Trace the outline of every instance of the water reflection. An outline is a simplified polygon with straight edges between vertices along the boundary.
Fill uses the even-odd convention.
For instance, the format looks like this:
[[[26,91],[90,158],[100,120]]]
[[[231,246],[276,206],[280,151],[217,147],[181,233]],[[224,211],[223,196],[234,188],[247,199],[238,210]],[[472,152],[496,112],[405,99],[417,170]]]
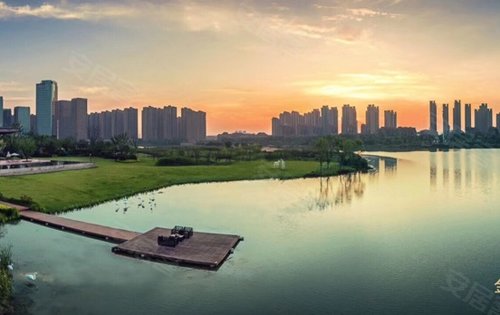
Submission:
[[[454,188],[457,190],[461,190],[462,186],[462,156],[463,150],[457,152],[453,152],[453,159],[454,179]]]
[[[435,187],[436,186],[437,178],[437,170],[436,155],[432,153],[430,153],[430,176],[430,180],[431,186]]]
[[[429,153],[429,174],[431,187],[436,188],[440,184],[444,188],[449,187],[457,191],[463,192],[473,187],[478,186],[485,189],[489,189],[497,168],[498,159],[493,159],[494,151],[484,151],[481,155],[475,154],[474,150],[456,150],[456,151]],[[480,156],[480,158],[475,157]]]
[[[393,158],[385,157],[383,157],[384,165],[385,166],[384,169],[386,173],[394,173],[397,169],[397,159]]]
[[[310,210],[323,210],[346,203],[350,203],[353,199],[362,197],[364,193],[366,185],[364,181],[364,175],[360,173],[348,174],[332,178],[331,177],[319,179],[319,195],[315,198],[313,207],[309,207]]]
[[[380,173],[380,172],[384,172],[389,174],[393,173],[397,170],[398,158],[379,156],[365,155],[364,157],[373,168]],[[381,166],[383,163],[383,167]]]

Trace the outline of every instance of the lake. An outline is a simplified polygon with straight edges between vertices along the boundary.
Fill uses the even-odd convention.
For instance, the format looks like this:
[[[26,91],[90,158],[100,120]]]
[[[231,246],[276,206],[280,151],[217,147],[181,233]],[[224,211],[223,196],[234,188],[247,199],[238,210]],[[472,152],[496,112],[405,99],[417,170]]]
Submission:
[[[377,170],[373,173],[318,179],[244,181],[176,186],[64,214],[65,217],[142,232],[158,226],[188,225],[199,231],[238,234],[246,238],[218,271],[208,271],[142,261],[111,254],[112,244],[23,222],[5,228],[6,234],[0,242],[13,245],[16,287],[20,302],[33,314],[362,314],[500,314],[500,295],[495,294],[495,284],[500,278],[500,150],[459,150],[446,152],[369,153],[385,157],[367,157]],[[24,273],[39,272],[35,287],[27,287]]]

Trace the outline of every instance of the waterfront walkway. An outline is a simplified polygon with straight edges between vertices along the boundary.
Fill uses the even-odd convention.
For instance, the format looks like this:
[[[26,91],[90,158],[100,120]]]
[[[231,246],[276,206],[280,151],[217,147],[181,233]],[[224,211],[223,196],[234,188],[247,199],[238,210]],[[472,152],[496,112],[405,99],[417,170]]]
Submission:
[[[109,227],[65,218],[28,210],[20,211],[20,215],[23,219],[58,229],[100,239],[106,241],[119,244],[132,239],[142,234],[141,233],[119,229]]]
[[[242,239],[239,235],[235,235],[195,232],[191,238],[185,240],[175,247],[161,246],[157,244],[158,236],[170,235],[171,230],[157,227],[145,233],[136,232],[89,223],[29,210],[28,208],[0,201],[1,204],[18,209],[22,219],[60,230],[119,244],[111,249],[115,253],[141,259],[147,259],[162,262],[171,263],[215,270],[219,268]]]

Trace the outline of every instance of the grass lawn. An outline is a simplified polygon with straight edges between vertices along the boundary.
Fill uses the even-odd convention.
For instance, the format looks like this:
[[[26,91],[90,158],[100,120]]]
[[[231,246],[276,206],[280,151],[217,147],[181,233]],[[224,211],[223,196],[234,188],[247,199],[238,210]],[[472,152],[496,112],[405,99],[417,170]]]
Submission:
[[[275,169],[272,162],[262,160],[239,162],[230,165],[218,166],[192,166],[170,167],[158,167],[154,165],[155,161],[150,158],[142,157],[136,162],[117,162],[101,159],[94,159],[98,167],[93,169],[11,177],[0,177],[0,191],[5,197],[18,198],[24,195],[29,196],[42,207],[45,212],[53,213],[91,205],[118,198],[163,187],[179,184],[221,181],[244,180],[272,178],[286,179],[302,177],[318,169],[318,163],[311,161],[286,161],[286,170]],[[85,157],[82,161],[89,161]]]

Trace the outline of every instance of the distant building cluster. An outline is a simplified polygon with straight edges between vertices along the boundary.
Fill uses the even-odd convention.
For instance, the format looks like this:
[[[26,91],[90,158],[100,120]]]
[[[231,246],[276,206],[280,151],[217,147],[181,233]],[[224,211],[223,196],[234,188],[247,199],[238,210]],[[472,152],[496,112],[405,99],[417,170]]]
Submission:
[[[278,118],[272,118],[272,135],[289,137],[292,136],[311,136],[334,135],[339,134],[339,117],[337,107],[330,107],[325,105],[320,109],[316,109],[303,115],[295,111],[281,113]],[[383,131],[386,134],[401,131],[403,128],[398,128],[397,119],[397,113],[393,110],[384,110],[384,126],[380,125],[380,111],[378,106],[371,104],[367,108],[365,115],[365,123],[361,125],[361,134],[372,135],[378,134]],[[342,112],[340,130],[342,135],[354,135],[358,134],[358,124],[356,108],[348,104],[342,106]],[[403,131],[408,133],[408,130]]]
[[[142,113],[142,139],[146,142],[160,142],[179,141],[191,143],[195,143],[206,139],[206,113],[201,111],[197,111],[187,108],[182,108],[180,118],[177,114],[177,108],[173,106],[166,106],[162,108],[150,107],[143,108]]]
[[[122,134],[127,134],[131,139],[136,140],[138,139],[138,110],[134,108],[127,108],[122,110],[118,109],[97,113],[97,112],[89,114],[88,119],[89,139],[95,139],[102,140],[109,139]]]
[[[39,135],[54,136],[58,139],[91,140],[108,140],[118,135],[124,134],[136,141],[139,137],[138,131],[139,127],[138,109],[134,108],[117,109],[109,111],[97,112],[88,114],[88,101],[84,98],[74,98],[70,100],[58,100],[58,83],[51,80],[44,80],[36,85],[36,113],[31,115],[29,106],[15,106],[13,114],[11,109],[4,108],[4,100],[0,95],[0,128],[19,127],[24,133],[32,132]],[[182,108],[180,117],[177,116],[177,107],[167,106],[163,108],[145,107],[142,111],[142,138],[143,142],[165,143],[169,141],[195,143],[206,139],[206,113],[201,111],[195,111],[188,108]]]
[[[452,114],[453,119],[452,128],[450,127],[449,104],[447,103],[442,104],[441,114],[442,130],[442,135],[447,136],[451,133],[487,133],[494,127],[493,120],[493,112],[491,108],[488,108],[488,104],[484,103],[474,110],[474,128],[472,125],[472,108],[471,104],[465,104],[463,115],[464,118],[462,123],[462,105],[461,100],[455,100],[453,105]],[[429,131],[433,134],[438,135],[438,107],[435,100],[431,100],[429,104]],[[496,116],[496,128],[500,130],[500,112]]]
[[[303,114],[296,111],[288,112],[286,111],[280,114],[278,118],[272,118],[272,136],[308,136],[334,134],[338,134],[338,111],[336,107],[323,106],[321,109],[314,109],[313,111]]]

